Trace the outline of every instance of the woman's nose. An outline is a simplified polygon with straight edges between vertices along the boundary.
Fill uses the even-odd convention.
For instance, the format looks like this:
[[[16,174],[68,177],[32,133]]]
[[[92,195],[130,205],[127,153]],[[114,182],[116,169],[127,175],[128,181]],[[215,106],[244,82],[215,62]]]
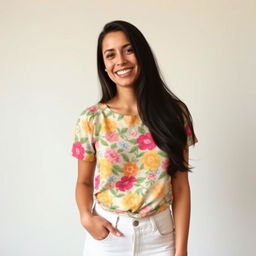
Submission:
[[[122,65],[126,63],[127,62],[125,56],[122,54],[118,54],[117,61],[117,65]]]

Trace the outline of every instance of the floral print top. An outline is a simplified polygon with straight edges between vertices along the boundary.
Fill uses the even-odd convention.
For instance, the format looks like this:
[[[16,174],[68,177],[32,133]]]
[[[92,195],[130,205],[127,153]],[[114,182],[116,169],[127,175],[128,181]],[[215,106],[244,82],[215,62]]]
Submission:
[[[172,197],[171,178],[167,173],[168,159],[167,154],[156,145],[147,127],[142,122],[139,115],[125,115],[114,112],[105,104],[99,103],[84,110],[81,114],[75,126],[75,139],[72,150],[72,155],[78,159],[88,161],[93,161],[97,160],[94,176],[94,199],[106,210],[120,214],[125,214],[136,218],[149,216],[165,209],[172,203]],[[188,127],[185,127],[187,134],[187,142],[188,146],[193,144],[190,131]]]

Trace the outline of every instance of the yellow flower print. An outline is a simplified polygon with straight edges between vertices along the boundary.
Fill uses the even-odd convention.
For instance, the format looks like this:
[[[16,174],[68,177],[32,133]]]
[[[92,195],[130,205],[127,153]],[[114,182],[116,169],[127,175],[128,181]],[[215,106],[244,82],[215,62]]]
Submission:
[[[154,151],[148,151],[150,152],[146,152],[143,156],[143,159],[142,160],[144,164],[144,166],[146,169],[155,170],[159,167],[160,161],[160,156]]]
[[[158,184],[156,185],[152,188],[151,193],[153,197],[159,199],[163,197],[165,192],[165,188],[164,184]]]
[[[123,167],[123,171],[125,176],[136,176],[138,171],[138,167],[137,167],[136,163],[132,162],[128,162],[124,164]]]
[[[125,211],[131,210],[133,212],[137,210],[140,206],[142,201],[140,196],[135,193],[130,193],[128,194],[123,197],[121,202],[123,207]]]
[[[92,134],[94,128],[93,124],[89,121],[87,120],[83,120],[82,122],[82,126],[86,133],[88,134]]]
[[[102,131],[108,133],[108,132],[112,132],[116,131],[117,126],[115,121],[112,120],[108,118],[104,118],[102,122]]]
[[[100,175],[101,179],[105,179],[109,177],[110,175],[111,177],[112,171],[112,163],[108,160],[104,158],[100,160]]]
[[[110,205],[112,202],[112,197],[108,191],[102,191],[104,192],[99,192],[96,197],[97,197],[98,201],[104,205]]]
[[[139,120],[138,116],[124,116],[124,117],[123,119],[126,124],[126,125],[131,126],[135,126],[139,121]]]

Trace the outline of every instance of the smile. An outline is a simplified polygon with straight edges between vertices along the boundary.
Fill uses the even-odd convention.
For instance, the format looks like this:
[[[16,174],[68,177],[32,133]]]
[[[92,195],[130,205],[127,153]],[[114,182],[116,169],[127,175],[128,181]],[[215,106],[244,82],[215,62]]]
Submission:
[[[130,69],[124,69],[116,72],[116,73],[118,76],[122,76],[130,74],[132,70],[132,68],[128,68]]]

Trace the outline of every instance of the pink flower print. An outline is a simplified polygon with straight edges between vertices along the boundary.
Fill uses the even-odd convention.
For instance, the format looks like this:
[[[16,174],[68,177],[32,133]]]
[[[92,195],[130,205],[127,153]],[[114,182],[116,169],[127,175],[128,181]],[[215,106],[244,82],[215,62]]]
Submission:
[[[133,137],[135,137],[137,135],[137,131],[135,129],[131,129],[128,134]]]
[[[72,151],[72,156],[73,156],[80,160],[83,160],[84,156],[84,154],[85,150],[80,142],[76,142],[73,144]]]
[[[136,180],[137,179],[133,176],[127,177],[129,176],[123,176],[120,181],[119,180],[116,184],[116,187],[121,191],[125,191],[131,189],[133,185]]]
[[[114,188],[114,184],[115,183],[111,182],[106,184],[106,188],[110,189]]]
[[[97,111],[97,107],[95,106],[93,106],[89,108],[88,109],[89,112],[93,112],[93,113]]]
[[[99,143],[97,139],[95,142],[95,149],[98,150],[99,148]]]
[[[151,133],[147,133],[140,135],[138,139],[137,140],[139,149],[143,149],[142,150],[146,149],[150,149],[150,150],[156,147],[156,145],[152,137]]]
[[[185,130],[186,134],[188,137],[193,135],[192,134],[192,133],[189,125],[187,123],[185,126]]]
[[[165,159],[164,161],[163,159],[161,166],[164,171],[167,171],[167,169],[169,165],[170,162],[169,159]]]
[[[141,209],[140,213],[141,211],[141,217],[143,217],[147,216],[147,214],[151,211],[151,207],[147,206],[145,207],[142,209]]]
[[[99,175],[95,177],[95,181],[94,188],[97,190],[99,188],[100,180],[100,175]]]
[[[114,212],[117,214],[120,214],[124,212],[121,210],[116,209]]]
[[[111,149],[107,149],[105,153],[105,158],[106,158],[113,164],[118,163],[120,161],[120,157],[119,155],[115,150]]]
[[[148,177],[150,179],[155,179],[156,177],[156,172],[151,172]]]
[[[119,140],[119,136],[118,133],[114,132],[107,132],[105,135],[106,140],[110,142],[118,141]]]

